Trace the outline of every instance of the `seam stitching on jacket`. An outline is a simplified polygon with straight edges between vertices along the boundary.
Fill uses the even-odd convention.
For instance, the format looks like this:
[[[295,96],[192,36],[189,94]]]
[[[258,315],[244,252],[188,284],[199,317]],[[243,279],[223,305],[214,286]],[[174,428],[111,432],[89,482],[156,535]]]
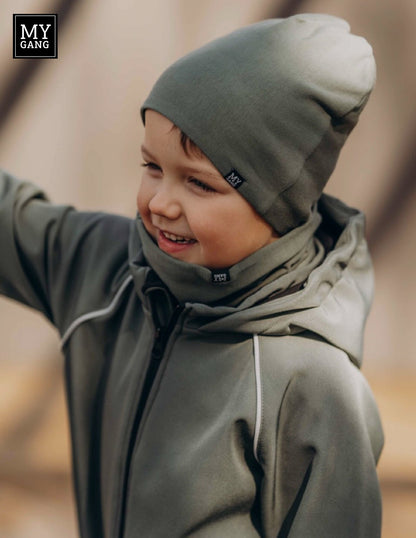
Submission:
[[[60,344],[61,350],[63,348],[76,329],[82,324],[90,320],[95,318],[104,316],[108,314],[114,309],[118,302],[121,296],[128,285],[133,279],[132,275],[129,275],[123,282],[117,292],[108,306],[104,308],[86,313],[80,316],[73,321],[66,330],[63,335],[61,339]]]
[[[262,416],[262,395],[261,376],[260,361],[259,342],[258,335],[254,333],[253,338],[253,346],[254,356],[255,370],[256,392],[256,412],[255,427],[253,445],[253,450],[256,461],[259,463],[258,452],[258,446],[261,426]]]

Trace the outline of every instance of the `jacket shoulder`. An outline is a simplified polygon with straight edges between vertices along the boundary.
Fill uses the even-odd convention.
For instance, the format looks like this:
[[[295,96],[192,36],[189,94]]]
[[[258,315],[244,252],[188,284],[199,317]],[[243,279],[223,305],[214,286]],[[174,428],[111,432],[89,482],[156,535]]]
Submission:
[[[384,439],[378,411],[372,392],[365,378],[357,366],[352,363],[345,352],[313,336],[302,336],[267,337],[260,338],[260,357],[262,386],[264,401],[263,432],[266,436],[278,426],[279,430],[284,423],[296,423],[296,428],[290,431],[305,439],[310,435],[311,446],[315,445],[317,439],[328,438],[331,434],[335,435],[339,428],[345,428],[366,430],[372,443],[375,459],[379,457]]]

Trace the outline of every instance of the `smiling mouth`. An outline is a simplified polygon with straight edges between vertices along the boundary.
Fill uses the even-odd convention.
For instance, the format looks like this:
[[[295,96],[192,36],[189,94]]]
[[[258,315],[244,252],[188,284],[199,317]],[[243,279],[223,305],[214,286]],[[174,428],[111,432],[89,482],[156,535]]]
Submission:
[[[197,242],[195,239],[190,238],[186,238],[186,237],[174,234],[164,231],[160,231],[161,235],[166,239],[174,243],[179,244],[185,245],[186,244],[193,244]]]

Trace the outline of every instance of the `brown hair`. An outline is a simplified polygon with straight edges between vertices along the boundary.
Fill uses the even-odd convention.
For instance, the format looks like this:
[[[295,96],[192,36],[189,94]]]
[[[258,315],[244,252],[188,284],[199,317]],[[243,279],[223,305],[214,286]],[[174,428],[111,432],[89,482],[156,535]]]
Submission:
[[[180,132],[180,143],[186,155],[190,156],[192,154],[201,157],[204,155],[202,151],[192,139],[178,127],[174,124],[173,129],[178,129]]]

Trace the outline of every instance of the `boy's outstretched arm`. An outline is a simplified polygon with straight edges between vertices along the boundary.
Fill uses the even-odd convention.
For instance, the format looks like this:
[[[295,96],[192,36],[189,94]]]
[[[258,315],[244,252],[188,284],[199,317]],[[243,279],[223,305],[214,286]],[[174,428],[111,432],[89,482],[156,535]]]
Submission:
[[[274,431],[275,439],[270,436],[265,445],[265,476],[263,492],[265,536],[299,538],[379,538],[381,534],[381,499],[376,466],[383,444],[383,433],[377,409],[370,390],[360,371],[340,352],[336,352],[331,356],[299,361],[286,386],[276,420]]]
[[[48,238],[54,225],[64,217],[69,208],[50,208],[46,201],[46,197],[42,191],[34,185],[27,182],[20,181],[4,171],[0,171],[0,250],[1,254],[0,267],[0,293],[43,312],[51,321],[53,317],[48,296]]]
[[[42,190],[30,183],[16,179],[12,175],[0,170],[0,293],[40,311],[63,332],[78,311],[86,311],[101,307],[106,291],[110,294],[120,271],[127,270],[127,244],[130,219],[92,212],[79,212],[68,206],[50,204]]]

